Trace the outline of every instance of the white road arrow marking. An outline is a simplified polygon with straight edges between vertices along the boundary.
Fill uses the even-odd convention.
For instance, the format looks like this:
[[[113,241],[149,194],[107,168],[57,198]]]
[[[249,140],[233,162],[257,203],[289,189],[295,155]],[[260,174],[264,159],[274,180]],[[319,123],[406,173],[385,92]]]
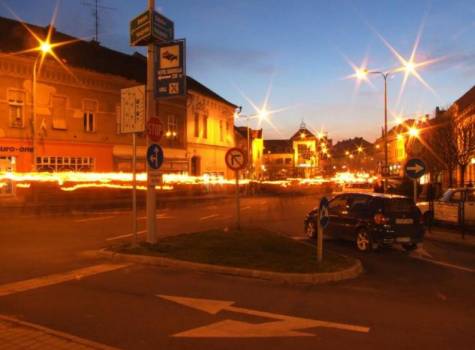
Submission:
[[[195,338],[226,337],[244,337],[248,338],[263,337],[286,337],[309,336],[316,336],[313,333],[301,332],[297,330],[321,327],[330,328],[363,333],[368,333],[371,328],[361,326],[301,318],[249,309],[232,306],[235,302],[218,300],[181,297],[177,296],[157,295],[158,297],[195,309],[212,314],[216,314],[222,311],[229,311],[254,316],[277,320],[257,324],[231,320],[224,320],[200,327],[181,332],[173,335],[173,337],[190,337]]]

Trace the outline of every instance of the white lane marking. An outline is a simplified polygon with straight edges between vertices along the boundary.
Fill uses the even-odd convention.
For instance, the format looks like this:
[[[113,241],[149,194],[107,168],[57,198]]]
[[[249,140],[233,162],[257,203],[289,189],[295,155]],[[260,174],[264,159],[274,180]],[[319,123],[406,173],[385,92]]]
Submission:
[[[201,221],[216,217],[220,216],[218,215],[220,214],[210,214],[212,215],[205,216],[200,218],[199,220]]]
[[[229,301],[183,297],[164,295],[157,295],[157,297],[188,307],[211,314],[216,314],[222,311],[228,311],[248,315],[272,319],[272,321],[257,324],[227,319],[196,328],[191,329],[172,335],[174,337],[209,338],[224,338],[228,337],[237,338],[285,337],[315,336],[315,334],[299,331],[304,329],[320,327],[365,333],[369,332],[370,328],[362,326],[302,318],[244,308],[233,306],[234,302]]]
[[[131,237],[135,234],[132,233],[128,233],[130,234],[124,234],[116,236],[111,236],[113,237],[106,238],[106,241],[118,240],[119,239]],[[143,234],[148,231],[144,230],[141,230],[143,231],[138,231],[137,234]]]
[[[474,269],[467,267],[453,264],[441,261],[431,259],[420,256],[411,256],[415,259],[416,259],[424,261],[437,265],[445,267],[473,273],[475,272],[475,269]]]
[[[78,223],[79,223],[91,221],[105,220],[108,219],[113,218],[116,216],[114,215],[110,215],[108,216],[92,217],[83,219],[79,219],[73,220]]]
[[[251,208],[251,206],[244,206],[246,207],[242,207],[241,210],[247,210]]]
[[[85,277],[97,274],[111,271],[123,268],[131,264],[100,264],[84,268],[74,270],[63,273],[59,273],[26,280],[0,285],[0,297],[21,292],[30,290],[74,280],[79,280]]]

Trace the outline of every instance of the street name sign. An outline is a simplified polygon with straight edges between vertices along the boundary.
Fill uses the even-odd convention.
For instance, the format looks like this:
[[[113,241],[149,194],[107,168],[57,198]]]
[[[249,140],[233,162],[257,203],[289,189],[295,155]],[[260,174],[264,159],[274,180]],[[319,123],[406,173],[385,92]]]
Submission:
[[[245,168],[247,164],[247,158],[244,151],[242,149],[236,148],[232,148],[227,151],[227,152],[225,156],[225,161],[227,166],[231,169],[235,171],[237,171],[241,170]]]
[[[147,134],[153,142],[159,142],[161,138],[163,135],[163,125],[159,118],[155,117],[151,117],[147,122]]]
[[[157,144],[152,144],[148,147],[146,156],[147,158],[147,162],[150,168],[154,170],[158,170],[161,166],[163,164],[164,158],[163,149]]]
[[[185,40],[184,39],[163,43],[157,44],[157,69],[156,76],[157,80],[156,89],[156,96],[158,99],[181,96],[186,96],[186,49]]]
[[[120,133],[130,133],[143,132],[145,129],[145,85],[141,85],[125,89],[121,89],[121,102],[120,125]]]
[[[405,172],[406,176],[414,180],[419,178],[425,174],[426,170],[426,166],[424,162],[420,159],[415,158],[408,160],[405,166]]]
[[[174,39],[174,22],[155,11],[147,10],[135,18],[130,23],[130,40],[131,46],[144,46],[149,44],[152,42],[157,42],[170,41]]]

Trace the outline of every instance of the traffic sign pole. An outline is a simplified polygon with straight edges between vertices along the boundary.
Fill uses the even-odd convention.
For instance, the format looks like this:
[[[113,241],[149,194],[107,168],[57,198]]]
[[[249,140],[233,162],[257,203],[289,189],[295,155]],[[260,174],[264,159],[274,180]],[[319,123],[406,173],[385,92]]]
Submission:
[[[132,182],[133,186],[132,195],[132,212],[133,226],[133,230],[134,244],[138,244],[137,229],[137,214],[136,193],[136,132],[132,133],[133,143],[132,148],[133,146],[132,153],[133,151],[132,158],[132,175],[133,177]]]
[[[418,181],[417,179],[413,179],[413,189],[414,203],[417,204],[418,188],[417,189],[418,185]]]
[[[240,224],[240,203],[239,176],[239,170],[236,170],[235,172],[236,192],[236,226],[239,231],[241,229]]]
[[[155,186],[151,178],[152,169],[147,163],[147,190],[146,201],[147,223],[147,231],[146,242],[153,244],[157,243],[156,220],[156,197]],[[154,43],[148,44],[147,57],[147,78],[146,93],[147,107],[146,120],[149,121],[155,114],[155,77],[155,67],[156,47]],[[155,0],[148,0],[148,8],[152,13],[155,9]],[[152,142],[151,138],[148,135],[146,136],[147,146],[151,146]]]

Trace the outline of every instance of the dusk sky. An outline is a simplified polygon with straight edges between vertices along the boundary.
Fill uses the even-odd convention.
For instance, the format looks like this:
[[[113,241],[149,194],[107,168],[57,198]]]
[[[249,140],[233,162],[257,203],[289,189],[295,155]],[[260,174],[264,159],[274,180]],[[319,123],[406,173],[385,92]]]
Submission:
[[[385,44],[382,37],[405,58],[409,58],[419,30],[421,35],[415,61],[439,59],[435,64],[419,68],[418,72],[433,90],[426,87],[414,77],[409,77],[405,90],[399,98],[403,74],[399,73],[388,80],[390,112],[410,117],[418,114],[433,113],[436,106],[446,107],[475,84],[475,4],[474,0],[384,1],[250,0],[159,0],[156,8],[175,22],[175,37],[187,39],[187,70],[189,74],[235,104],[242,105],[244,114],[255,113],[244,95],[260,106],[264,100],[268,86],[272,86],[269,102],[269,109],[285,109],[271,116],[278,132],[264,123],[264,138],[286,138],[295,132],[303,119],[311,130],[324,129],[334,140],[361,135],[371,141],[380,135],[383,121],[383,80],[378,76],[371,77],[371,84],[365,83],[355,90],[355,80],[344,78],[354,72],[348,60],[358,66],[367,58],[368,69],[388,69],[400,66],[398,60]],[[102,0],[100,5],[113,8],[101,11],[99,40],[105,46],[126,52],[145,51],[129,46],[129,21],[147,8],[147,0]],[[94,32],[94,23],[90,8],[82,4],[91,0],[62,0],[56,25],[59,31],[90,40]],[[38,25],[47,25],[57,1],[53,0],[0,0],[7,5],[23,20]],[[13,17],[6,7],[0,6],[0,16]]]

